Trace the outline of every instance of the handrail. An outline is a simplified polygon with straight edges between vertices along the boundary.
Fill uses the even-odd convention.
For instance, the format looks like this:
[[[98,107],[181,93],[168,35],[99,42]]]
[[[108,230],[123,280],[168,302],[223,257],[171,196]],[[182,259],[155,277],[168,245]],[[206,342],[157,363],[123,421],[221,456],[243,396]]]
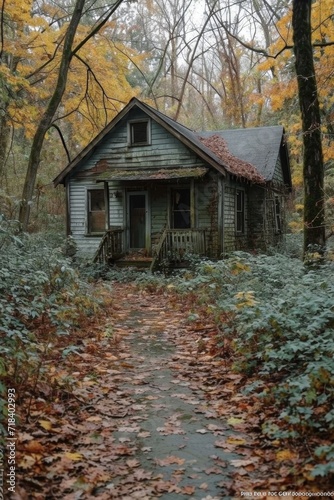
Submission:
[[[164,260],[163,256],[166,252],[165,245],[167,237],[167,230],[164,230],[162,234],[157,247],[155,256],[154,256],[150,267],[150,271],[153,273],[158,267],[160,263]]]
[[[93,262],[105,263],[106,264],[110,263],[113,259],[118,258],[123,254],[123,239],[122,237],[124,229],[109,229],[103,236],[100,243],[98,248],[94,255]]]
[[[189,254],[206,255],[206,229],[166,229],[162,234],[156,250],[156,254],[152,262],[150,270],[152,272],[156,271],[161,264],[165,261],[168,263],[174,261],[181,261],[185,254]]]

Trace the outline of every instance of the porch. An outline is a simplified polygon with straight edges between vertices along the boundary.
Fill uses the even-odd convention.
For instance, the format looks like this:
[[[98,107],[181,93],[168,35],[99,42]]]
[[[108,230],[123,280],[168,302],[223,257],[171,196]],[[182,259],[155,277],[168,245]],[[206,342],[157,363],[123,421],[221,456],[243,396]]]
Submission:
[[[147,267],[150,263],[150,271],[154,272],[160,269],[181,265],[185,262],[185,257],[190,254],[199,255],[206,255],[207,249],[207,231],[204,229],[168,229],[164,230],[158,243],[152,249],[152,257],[150,258],[143,253],[142,258],[139,251],[137,259],[127,259],[128,250],[125,246],[125,233],[124,229],[109,229],[102,238],[99,246],[92,261],[108,265],[114,265],[123,261],[136,263],[138,267]]]

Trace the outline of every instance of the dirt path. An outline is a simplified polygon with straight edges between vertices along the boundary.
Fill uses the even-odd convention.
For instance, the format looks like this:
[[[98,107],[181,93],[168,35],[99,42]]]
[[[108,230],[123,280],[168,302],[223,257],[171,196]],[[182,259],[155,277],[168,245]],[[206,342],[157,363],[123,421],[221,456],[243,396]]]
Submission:
[[[122,498],[126,494],[128,498],[197,499],[214,499],[229,498],[228,487],[231,481],[232,464],[244,459],[241,455],[224,450],[219,444],[223,445],[240,437],[224,426],[222,421],[215,418],[215,411],[208,406],[203,392],[194,384],[178,374],[178,364],[182,362],[183,353],[178,353],[171,340],[174,335],[184,335],[182,324],[184,320],[183,315],[167,309],[163,303],[152,304],[150,295],[139,300],[137,296],[129,294],[127,303],[123,304],[118,323],[114,326],[122,337],[122,350],[128,353],[127,359],[113,365],[121,372],[116,377],[124,410],[124,417],[119,419],[114,433],[115,443],[124,444],[135,451],[131,460],[124,461],[129,467],[125,475],[119,473],[108,486],[110,498]],[[98,493],[104,492],[106,487],[102,487]],[[140,483],[139,477],[147,478]]]
[[[75,368],[71,376],[80,380],[75,396],[79,403],[54,402],[49,416],[43,418],[35,411],[35,429],[28,428],[22,439],[25,454],[20,464],[28,473],[21,475],[22,481],[16,499],[58,499],[67,500],[88,499],[149,500],[153,499],[172,500],[211,500],[241,498],[241,490],[250,491],[255,482],[251,479],[260,458],[253,454],[249,438],[242,431],[242,418],[231,417],[231,399],[235,375],[225,374],[231,381],[231,387],[218,388],[224,363],[211,356],[197,356],[199,349],[185,310],[171,306],[163,295],[136,292],[131,286],[117,284],[112,289],[113,305],[106,323],[92,330],[89,338],[84,339],[85,350],[75,361]],[[209,397],[208,393],[217,394],[221,397]],[[261,485],[259,478],[255,484]]]

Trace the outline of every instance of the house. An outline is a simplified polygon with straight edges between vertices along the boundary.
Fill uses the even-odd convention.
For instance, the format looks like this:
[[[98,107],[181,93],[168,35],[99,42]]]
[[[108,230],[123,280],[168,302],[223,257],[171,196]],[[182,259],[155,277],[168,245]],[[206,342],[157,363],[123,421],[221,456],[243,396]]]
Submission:
[[[114,262],[126,254],[153,260],[152,269],[165,259],[177,259],[185,253],[203,254],[211,258],[218,258],[232,251],[264,249],[281,241],[284,230],[284,207],[286,196],[291,188],[291,179],[288,153],[283,127],[277,126],[209,132],[194,132],[134,97],[109,124],[54,180],[54,185],[64,184],[66,191],[67,215],[67,234],[73,237],[77,245],[79,254],[101,261]]]

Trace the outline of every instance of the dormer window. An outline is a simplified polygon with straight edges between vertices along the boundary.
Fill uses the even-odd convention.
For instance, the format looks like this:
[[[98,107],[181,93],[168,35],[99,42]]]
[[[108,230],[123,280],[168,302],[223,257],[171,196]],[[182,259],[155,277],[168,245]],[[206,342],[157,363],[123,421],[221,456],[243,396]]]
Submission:
[[[132,146],[149,145],[151,141],[150,132],[150,120],[138,120],[136,121],[132,121],[128,123],[129,140],[129,144]]]

